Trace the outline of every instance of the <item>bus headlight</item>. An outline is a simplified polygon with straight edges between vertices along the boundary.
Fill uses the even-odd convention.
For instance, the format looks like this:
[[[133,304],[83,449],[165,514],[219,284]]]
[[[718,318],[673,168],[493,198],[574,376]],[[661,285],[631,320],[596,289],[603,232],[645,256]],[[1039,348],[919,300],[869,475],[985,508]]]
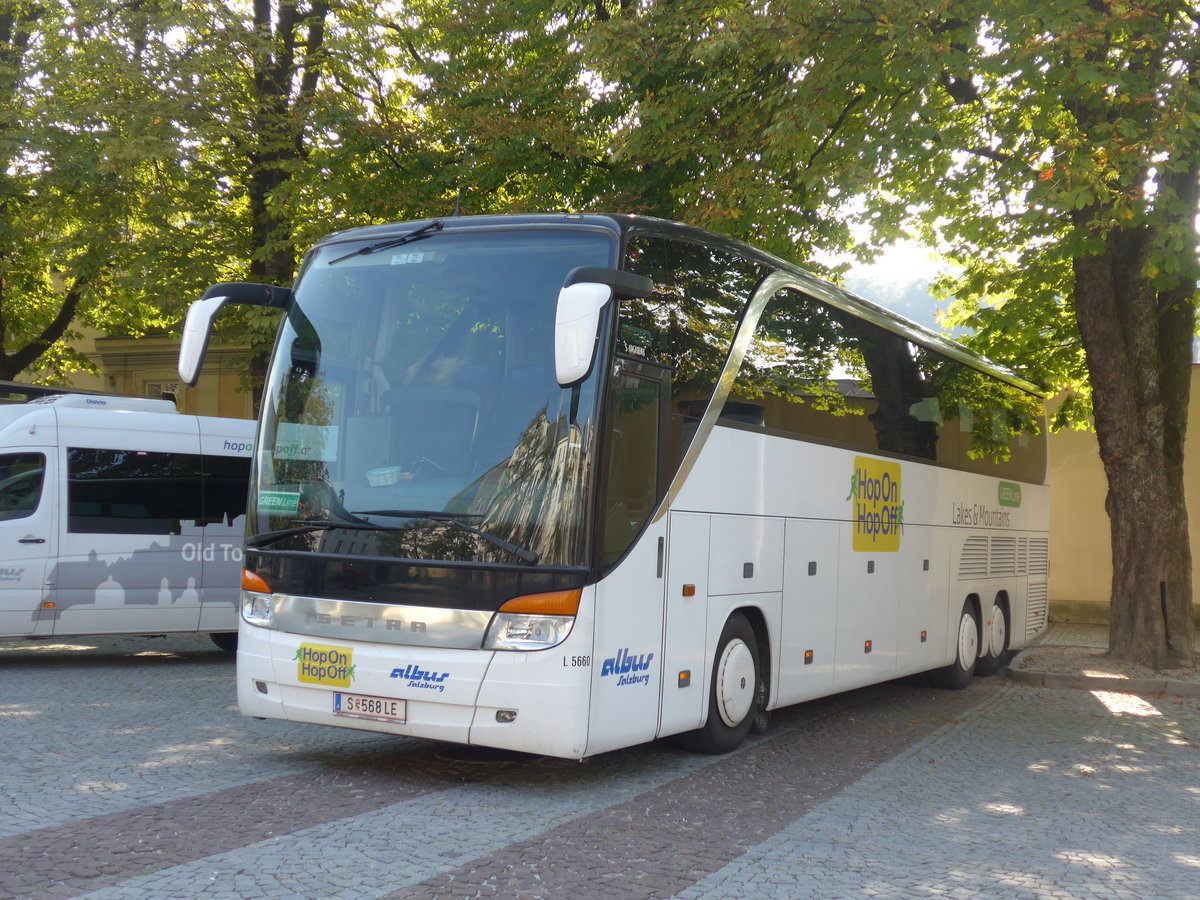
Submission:
[[[243,619],[252,625],[267,628],[273,627],[274,615],[271,587],[257,574],[244,569],[242,579],[242,598],[241,609]]]
[[[566,638],[574,621],[573,617],[546,617],[497,613],[490,625],[483,649],[506,650],[538,650],[555,646]]]
[[[242,596],[242,616],[245,621],[255,626],[269,628],[273,626],[273,603],[270,595],[256,594],[243,591]]]
[[[560,644],[569,634],[575,620],[582,592],[577,589],[516,597],[501,606],[491,621],[484,643],[484,649],[501,650],[541,650]]]

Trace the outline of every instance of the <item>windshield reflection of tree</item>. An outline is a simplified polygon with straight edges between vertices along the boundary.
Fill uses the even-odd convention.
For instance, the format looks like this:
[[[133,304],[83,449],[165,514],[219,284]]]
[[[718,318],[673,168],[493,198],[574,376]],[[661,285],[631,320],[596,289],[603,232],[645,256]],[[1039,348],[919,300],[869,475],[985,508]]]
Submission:
[[[582,559],[581,537],[583,533],[584,483],[583,449],[586,443],[585,428],[562,417],[552,422],[543,407],[530,421],[509,458],[485,473],[450,503],[447,509],[478,517],[478,527],[538,554],[544,562],[579,563]],[[488,555],[496,555],[497,549],[488,545]],[[511,560],[511,554],[499,549],[500,554]]]
[[[543,408],[529,422],[511,456],[492,467],[451,499],[442,512],[539,555],[542,564],[580,564],[583,559],[584,429],[561,418],[551,422]],[[416,517],[409,525],[393,530],[356,532],[338,549],[337,538],[329,534],[315,538],[325,550],[347,553],[353,540],[357,551],[369,555],[419,560],[452,560],[503,563],[518,562],[511,552],[448,522]]]

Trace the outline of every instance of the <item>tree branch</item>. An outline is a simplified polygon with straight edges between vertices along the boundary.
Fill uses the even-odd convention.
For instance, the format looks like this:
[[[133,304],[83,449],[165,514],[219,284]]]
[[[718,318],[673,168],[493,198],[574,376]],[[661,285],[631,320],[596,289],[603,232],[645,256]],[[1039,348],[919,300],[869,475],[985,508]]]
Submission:
[[[812,167],[815,161],[844,126],[853,110],[862,102],[865,93],[862,89],[855,93],[841,111],[833,124],[827,129],[826,133],[807,161],[804,168],[808,169]]]
[[[57,341],[61,338],[74,318],[89,280],[86,275],[76,278],[71,288],[64,297],[63,303],[54,319],[43,329],[39,335],[11,355],[7,354],[2,355],[6,369],[12,373],[18,373],[29,367]]]

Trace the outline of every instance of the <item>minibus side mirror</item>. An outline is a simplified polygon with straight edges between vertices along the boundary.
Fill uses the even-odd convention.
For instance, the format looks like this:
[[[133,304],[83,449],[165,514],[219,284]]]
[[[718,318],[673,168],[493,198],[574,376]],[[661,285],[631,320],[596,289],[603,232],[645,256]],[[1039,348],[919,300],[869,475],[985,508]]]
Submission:
[[[624,271],[592,267],[579,267],[568,273],[558,297],[555,325],[555,363],[557,380],[561,387],[569,387],[584,379],[592,369],[598,344],[600,313],[613,297],[647,297],[653,292],[653,283],[649,278]]]
[[[201,300],[193,302],[188,310],[184,325],[177,368],[182,382],[193,387],[198,379],[210,337],[212,324],[217,314],[227,303],[284,309],[291,299],[292,293],[288,288],[259,284],[234,282],[217,284],[208,289]]]

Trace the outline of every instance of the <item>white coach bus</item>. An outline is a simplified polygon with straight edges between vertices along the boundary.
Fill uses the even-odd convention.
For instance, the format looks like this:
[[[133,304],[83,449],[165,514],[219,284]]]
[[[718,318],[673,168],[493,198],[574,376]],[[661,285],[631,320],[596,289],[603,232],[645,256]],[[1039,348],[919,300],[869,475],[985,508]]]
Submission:
[[[78,393],[47,396],[24,403],[0,403],[0,633],[0,637],[208,632],[223,649],[235,648],[247,494],[254,421],[181,415],[168,400]]]
[[[708,753],[730,751],[776,707],[918,672],[959,689],[1040,632],[1047,618],[1048,506],[1042,396],[1034,385],[955,344],[761,251],[685,225],[621,214],[456,218],[355,229],[326,237],[307,255],[294,288],[217,284],[189,312],[179,370],[194,381],[213,315],[227,302],[274,306],[285,311],[266,386],[252,476],[237,674],[240,708],[246,714],[578,758],[670,735]]]

